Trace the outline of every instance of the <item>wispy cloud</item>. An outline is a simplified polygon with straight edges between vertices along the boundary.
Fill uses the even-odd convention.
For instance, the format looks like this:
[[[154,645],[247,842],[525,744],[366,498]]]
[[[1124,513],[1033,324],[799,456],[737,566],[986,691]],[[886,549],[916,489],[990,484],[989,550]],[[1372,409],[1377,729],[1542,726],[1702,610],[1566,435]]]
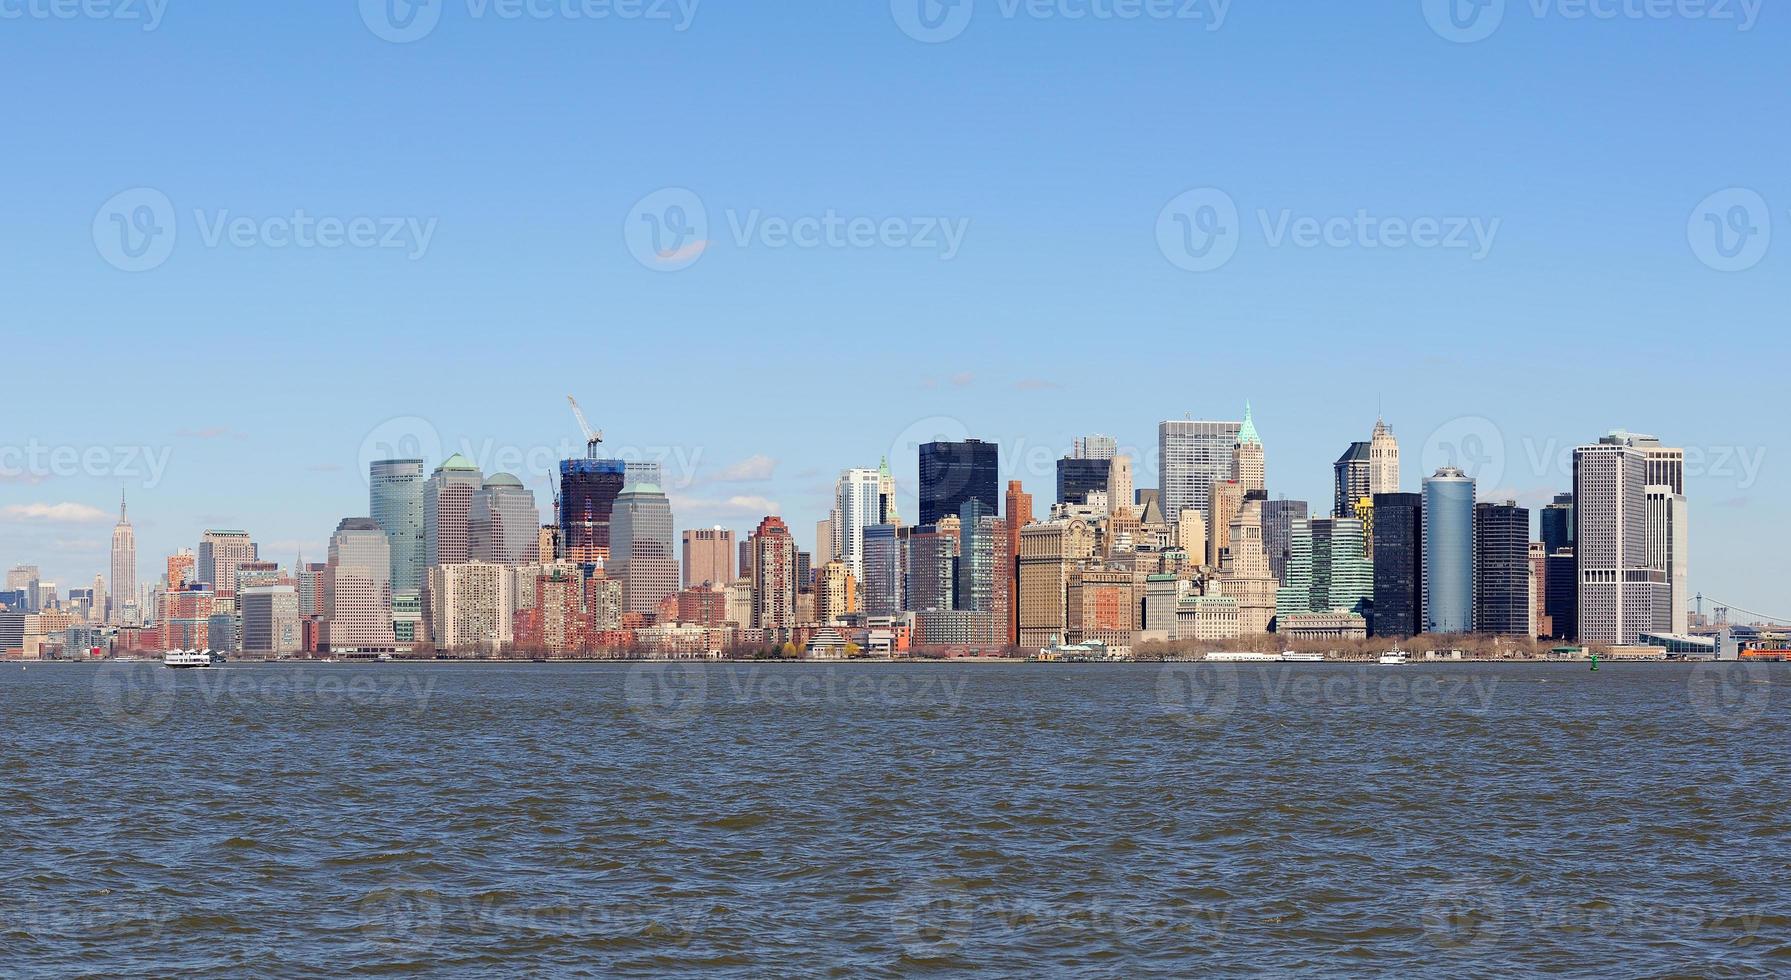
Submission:
[[[100,523],[109,520],[111,515],[97,508],[83,504],[67,502],[53,504],[41,503],[8,505],[0,508],[0,520],[22,523],[71,524]]]
[[[1017,381],[1014,388],[1023,391],[1036,391],[1061,390],[1065,385],[1047,379],[1030,378]]]
[[[182,428],[176,432],[177,437],[205,440],[210,440],[226,438],[246,438],[245,434],[234,430],[226,426],[212,426],[199,428]]]
[[[961,372],[952,375],[949,379],[950,383],[955,387],[966,387],[970,385],[974,382],[975,378],[974,374],[969,372]]]
[[[308,466],[307,468],[309,472],[326,473],[340,472],[344,469],[340,464],[332,463],[319,463]]]
[[[705,498],[677,496],[673,498],[674,508],[682,514],[696,514],[705,517],[729,517],[753,519],[781,513],[781,503],[759,495],[735,495],[724,498]]]
[[[758,454],[733,464],[725,468],[713,478],[714,482],[735,483],[767,481],[773,479],[778,461],[766,455]]]

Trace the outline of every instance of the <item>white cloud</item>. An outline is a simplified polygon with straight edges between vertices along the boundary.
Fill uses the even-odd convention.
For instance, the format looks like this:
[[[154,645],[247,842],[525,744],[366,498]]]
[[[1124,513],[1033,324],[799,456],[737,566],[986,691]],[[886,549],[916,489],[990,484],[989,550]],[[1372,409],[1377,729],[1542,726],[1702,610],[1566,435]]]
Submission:
[[[112,519],[108,512],[87,505],[69,502],[52,504],[39,503],[8,505],[0,508],[0,520],[11,522],[58,523],[65,524],[88,523],[100,523]]]
[[[715,482],[758,482],[772,479],[778,462],[769,456],[758,454],[724,468],[715,478]]]

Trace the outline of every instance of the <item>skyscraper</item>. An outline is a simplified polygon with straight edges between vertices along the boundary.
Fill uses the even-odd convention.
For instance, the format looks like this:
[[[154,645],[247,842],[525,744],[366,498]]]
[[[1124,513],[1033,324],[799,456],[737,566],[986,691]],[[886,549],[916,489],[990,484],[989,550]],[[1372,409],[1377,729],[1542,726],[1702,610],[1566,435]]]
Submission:
[[[1131,456],[1116,455],[1110,462],[1107,486],[1109,502],[1109,515],[1118,517],[1125,512],[1137,517],[1137,508],[1135,502],[1134,474]]]
[[[752,628],[784,632],[796,625],[794,617],[796,595],[798,591],[795,544],[787,526],[781,519],[772,516],[764,518],[750,539],[752,594]]]
[[[242,650],[247,653],[256,653],[272,656],[284,656],[299,652],[303,647],[297,588],[291,585],[262,585],[243,589],[239,594],[242,623]]]
[[[1280,499],[1263,502],[1263,536],[1264,548],[1269,560],[1271,574],[1281,583],[1285,580],[1290,524],[1293,519],[1309,517],[1309,507],[1306,501]]]
[[[484,484],[478,467],[459,453],[452,455],[437,468],[424,486],[424,561],[427,566],[462,563],[472,559],[469,517],[473,497]]]
[[[1334,496],[1333,517],[1356,517],[1356,503],[1372,496],[1371,479],[1372,474],[1371,457],[1371,442],[1354,442],[1334,464]]]
[[[1555,495],[1553,502],[1543,507],[1539,515],[1541,540],[1548,554],[1553,555],[1562,550],[1572,547],[1574,528],[1574,501],[1571,492]]]
[[[1253,491],[1244,501],[1232,519],[1228,535],[1229,560],[1220,577],[1221,594],[1236,600],[1240,631],[1251,634],[1267,632],[1276,612],[1277,582],[1271,574],[1262,534],[1262,498]]]
[[[1658,628],[1653,612],[1657,601],[1671,601],[1665,570],[1649,566],[1647,485],[1649,458],[1625,433],[1614,433],[1594,445],[1577,447],[1574,452],[1575,545],[1578,591],[1576,606],[1578,637],[1582,642],[1611,645],[1638,643],[1641,633]]]
[[[945,517],[957,515],[966,501],[972,499],[982,500],[994,513],[1000,505],[998,484],[999,450],[995,444],[974,439],[963,442],[935,442],[922,445],[919,450],[920,500],[920,523],[924,525],[936,524]]]
[[[1684,494],[1675,492],[1670,484],[1651,484],[1646,489],[1648,513],[1648,563],[1650,568],[1665,571],[1666,600],[1653,614],[1654,629],[1684,635],[1689,629],[1687,504]]]
[[[468,510],[467,520],[470,556],[472,560],[500,564],[517,564],[534,563],[539,557],[540,514],[533,495],[517,477],[507,473],[499,473],[485,480],[479,490],[473,494]]]
[[[1204,515],[1209,513],[1212,485],[1231,478],[1233,452],[1242,428],[1242,423],[1223,421],[1166,420],[1159,424],[1160,494],[1158,503],[1167,520],[1176,520],[1184,510],[1192,509]]]
[[[1426,633],[1473,633],[1475,552],[1474,543],[1475,482],[1458,469],[1445,467],[1423,483],[1423,595],[1421,600]]]
[[[347,518],[340,523],[330,541],[328,566],[325,575],[324,644],[330,652],[389,651],[396,645],[393,634],[390,545],[385,530],[370,518]]]
[[[1072,458],[1085,459],[1109,460],[1117,456],[1117,441],[1111,436],[1096,434],[1077,438],[1073,442]]]
[[[654,613],[661,601],[678,592],[678,565],[673,543],[674,521],[668,498],[657,485],[641,483],[629,486],[617,497],[613,511],[610,561],[611,576],[623,580],[623,612]]]
[[[913,611],[957,609],[956,593],[958,564],[960,557],[960,520],[955,516],[936,525],[920,525],[910,531],[908,551],[909,555],[907,590],[908,608]]]
[[[1019,641],[1018,564],[1021,530],[1034,521],[1033,500],[1032,495],[1024,491],[1022,481],[1008,481],[1005,502],[1004,520],[1008,536],[1008,561],[1013,568],[1010,586],[1008,645],[1017,645]]]
[[[1378,419],[1369,442],[1370,484],[1370,495],[1398,493],[1400,489],[1400,463],[1398,442],[1383,419]]]
[[[392,557],[392,586],[394,593],[420,593],[423,585],[425,562],[424,483],[424,461],[420,459],[372,461],[369,476],[369,511],[371,518],[385,530],[390,544]]]
[[[1277,593],[1277,614],[1282,616],[1309,613],[1347,612],[1369,615],[1374,593],[1374,568],[1367,559],[1363,525],[1353,518],[1294,519],[1290,526],[1289,580]]]
[[[900,526],[901,522],[898,509],[895,480],[888,464],[887,457],[882,457],[878,471],[879,482],[877,523]]]
[[[586,566],[599,565],[610,556],[610,525],[614,504],[626,481],[626,467],[622,460],[588,459],[567,459],[561,462],[560,520],[562,551],[567,560]]]
[[[1506,636],[1528,636],[1531,629],[1531,604],[1529,542],[1530,517],[1528,509],[1509,501],[1502,503],[1485,502],[1476,504],[1474,539],[1476,559],[1474,624],[1477,631]]]
[[[134,604],[137,591],[136,582],[136,555],[134,529],[128,517],[122,493],[119,519],[113,530],[110,557],[110,591],[114,608],[106,620],[115,624],[122,623],[124,610],[127,605]]]
[[[878,524],[866,528],[863,535],[865,577],[861,584],[861,604],[866,615],[873,617],[898,617],[904,608],[904,595],[906,530],[892,524]]]
[[[229,609],[233,609],[236,586],[236,568],[239,562],[256,560],[258,549],[245,530],[207,530],[202,536],[198,551],[198,572],[201,580],[212,585],[214,596]]]
[[[1244,490],[1237,481],[1225,480],[1214,484],[1210,491],[1209,509],[1206,516],[1207,550],[1206,563],[1217,570],[1223,568],[1228,558],[1230,528],[1234,517],[1244,502]]]
[[[882,509],[882,474],[876,469],[849,469],[842,472],[835,485],[835,502],[831,529],[834,556],[845,563],[855,581],[862,581],[864,576],[863,549],[863,532],[866,527],[879,523]]]
[[[683,564],[683,583],[686,588],[696,588],[706,584],[713,588],[721,589],[736,578],[737,558],[734,531],[718,526],[710,528],[689,529],[682,532]]]
[[[1377,493],[1374,498],[1373,552],[1374,556],[1374,600],[1371,626],[1374,636],[1415,637],[1423,631],[1422,604],[1423,568],[1423,497],[1420,493]]]
[[[1060,504],[1086,504],[1090,493],[1107,493],[1109,489],[1112,461],[1107,459],[1088,459],[1071,456],[1056,461],[1056,502]]]
[[[1253,410],[1247,402],[1245,415],[1233,452],[1231,479],[1239,483],[1245,491],[1264,491],[1266,487],[1266,465],[1264,448],[1253,421]],[[1245,632],[1252,632],[1246,625]]]

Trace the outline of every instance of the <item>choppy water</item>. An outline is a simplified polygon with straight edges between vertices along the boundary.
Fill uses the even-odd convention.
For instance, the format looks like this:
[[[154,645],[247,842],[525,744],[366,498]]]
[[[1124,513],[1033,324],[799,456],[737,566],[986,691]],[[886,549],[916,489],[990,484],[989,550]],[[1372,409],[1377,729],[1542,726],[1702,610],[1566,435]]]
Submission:
[[[801,665],[244,666],[215,671],[0,665],[0,974],[11,976],[406,974],[845,976],[956,975],[1182,976],[1265,971],[1355,976],[1370,972],[1761,975],[1791,971],[1791,768],[1786,706],[1791,669],[1760,666],[1335,666]]]

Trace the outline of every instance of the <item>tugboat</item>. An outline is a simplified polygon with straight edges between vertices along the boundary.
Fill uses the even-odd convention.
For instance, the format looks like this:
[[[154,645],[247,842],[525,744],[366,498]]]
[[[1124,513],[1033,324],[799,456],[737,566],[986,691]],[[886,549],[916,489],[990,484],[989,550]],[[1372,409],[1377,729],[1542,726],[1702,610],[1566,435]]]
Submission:
[[[166,652],[162,660],[163,666],[172,669],[197,669],[219,667],[225,662],[223,656],[209,651],[186,651],[175,650]]]

